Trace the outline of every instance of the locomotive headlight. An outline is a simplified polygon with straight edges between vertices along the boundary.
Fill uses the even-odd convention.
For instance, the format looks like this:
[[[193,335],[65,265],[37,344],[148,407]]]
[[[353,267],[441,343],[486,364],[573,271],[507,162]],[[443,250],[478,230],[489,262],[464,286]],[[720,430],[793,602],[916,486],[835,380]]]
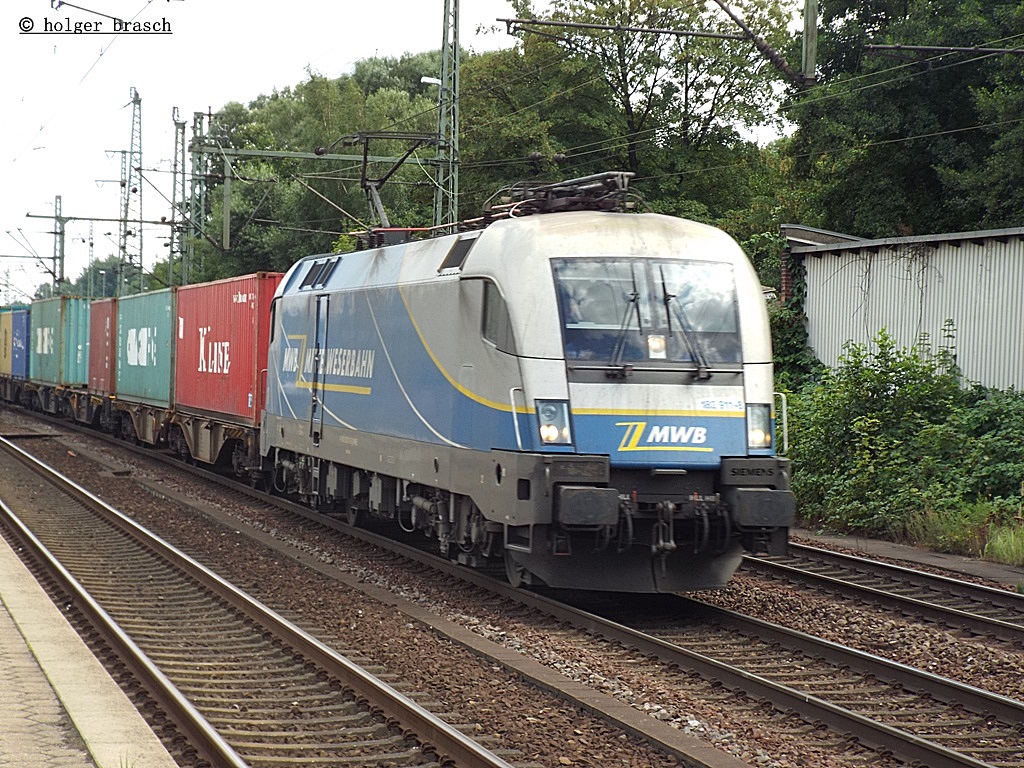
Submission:
[[[567,445],[572,443],[572,436],[569,418],[568,402],[562,401],[545,401],[537,400],[536,405],[539,434],[542,443],[552,445]]]
[[[746,410],[747,432],[748,449],[771,449],[773,440],[773,433],[771,421],[771,406],[767,404],[748,404]]]
[[[647,337],[648,353],[649,359],[666,359],[666,340],[664,335],[658,334],[652,334]]]

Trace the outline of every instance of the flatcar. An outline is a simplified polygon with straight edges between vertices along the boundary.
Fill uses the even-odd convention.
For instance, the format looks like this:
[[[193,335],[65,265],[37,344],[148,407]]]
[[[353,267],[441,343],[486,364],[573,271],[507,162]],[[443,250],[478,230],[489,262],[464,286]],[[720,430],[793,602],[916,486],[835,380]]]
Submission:
[[[217,281],[94,301],[66,296],[35,300],[30,307],[0,312],[0,400],[78,421],[140,445],[170,449],[188,461],[227,467],[243,477],[260,464],[258,432],[264,392],[269,304],[282,273],[262,272]]]
[[[788,461],[775,452],[772,354],[766,306],[756,274],[741,248],[719,229],[674,217],[624,211],[628,174],[604,174],[521,191],[499,219],[480,230],[302,259],[285,274],[272,301],[266,400],[260,433],[259,480],[280,493],[297,494],[314,507],[343,514],[354,524],[373,516],[433,538],[442,554],[469,565],[503,565],[512,584],[634,592],[697,590],[724,586],[738,565],[744,549],[783,552],[794,513]]]

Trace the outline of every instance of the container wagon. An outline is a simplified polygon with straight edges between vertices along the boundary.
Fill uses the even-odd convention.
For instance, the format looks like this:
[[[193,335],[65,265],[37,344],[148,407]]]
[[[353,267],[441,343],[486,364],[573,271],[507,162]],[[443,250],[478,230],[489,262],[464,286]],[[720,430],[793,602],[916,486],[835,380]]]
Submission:
[[[27,389],[30,406],[44,412],[81,418],[81,414],[88,409],[89,299],[77,297],[61,296],[33,301],[31,308],[31,336],[29,353],[31,377]]]
[[[204,284],[183,286],[178,289],[175,336],[174,413],[169,435],[170,448],[185,458],[211,464],[229,463],[237,474],[259,476],[258,432],[265,396],[267,356],[271,301],[282,277],[281,273],[261,272]]]

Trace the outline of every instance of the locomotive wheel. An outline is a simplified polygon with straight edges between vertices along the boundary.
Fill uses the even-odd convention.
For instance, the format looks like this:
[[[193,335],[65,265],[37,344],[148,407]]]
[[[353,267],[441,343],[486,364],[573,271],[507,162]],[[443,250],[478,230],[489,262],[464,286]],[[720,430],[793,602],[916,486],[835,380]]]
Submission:
[[[507,581],[514,588],[519,588],[524,585],[527,572],[526,568],[517,562],[513,557],[510,551],[506,549],[504,553],[505,568]]]
[[[346,509],[346,520],[349,525],[353,527],[358,527],[360,523],[360,510],[353,504],[349,504]]]

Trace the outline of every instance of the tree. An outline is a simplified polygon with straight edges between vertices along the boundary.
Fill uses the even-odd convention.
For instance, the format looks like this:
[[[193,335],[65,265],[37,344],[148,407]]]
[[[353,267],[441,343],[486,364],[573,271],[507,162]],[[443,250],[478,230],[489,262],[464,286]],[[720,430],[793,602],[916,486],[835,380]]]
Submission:
[[[644,0],[637,2],[560,2],[553,5],[552,21],[620,27],[612,30],[539,25],[527,28],[516,48],[470,58],[462,67],[462,200],[484,199],[504,184],[522,179],[552,180],[610,170],[631,170],[637,175],[632,185],[655,211],[731,226],[764,186],[754,178],[770,176],[770,160],[739,132],[773,119],[772,92],[780,76],[748,40],[689,38],[624,30],[626,26],[690,29],[737,35],[741,32],[721,10],[696,11],[684,3]],[[747,20],[777,46],[785,41],[784,16],[777,4],[747,3]],[[535,17],[528,3],[517,3],[518,17]],[[778,218],[761,231],[779,232]]]
[[[821,0],[820,87],[793,96],[789,115],[800,125],[791,148],[810,200],[804,221],[868,238],[1005,226],[1019,225],[1021,164],[1024,135],[1019,119],[1024,80],[1021,56],[870,50],[868,45],[960,46],[997,46],[1024,33],[1024,11],[1016,0],[997,0],[985,4],[970,0],[886,0]],[[993,194],[993,175],[999,191]]]
[[[546,38],[530,38],[514,48],[469,57],[461,67],[460,195],[462,217],[478,216],[485,202],[498,190],[511,183],[528,179],[552,179],[585,175],[601,169],[622,168],[624,157],[615,139],[620,134],[614,127],[617,119],[604,81],[590,64],[568,56],[555,44]]]
[[[359,139],[341,140],[361,134],[395,131],[432,137],[437,129],[436,95],[426,93],[418,78],[411,92],[379,83],[365,94],[352,75],[332,79],[311,73],[306,81],[243,105],[230,102],[212,118],[206,135],[223,148],[266,151],[266,155],[255,157],[211,153],[208,177],[208,211],[195,213],[204,234],[195,244],[194,280],[207,280],[262,270],[283,270],[305,255],[329,252],[344,234],[376,224],[372,209],[368,206],[360,159],[364,148]],[[433,187],[423,168],[412,165],[398,169],[381,190],[381,197],[394,222],[411,227],[431,224]],[[366,148],[369,155],[400,157],[411,146],[409,141],[381,139]],[[352,155],[353,161],[275,156],[271,153],[308,153],[325,146],[331,154]],[[430,63],[430,54],[406,61],[407,75],[392,82],[411,81],[412,72]],[[227,239],[222,235],[226,209],[224,180],[229,169],[231,174],[229,232]],[[382,178],[393,164],[369,162],[366,177]],[[434,146],[428,143],[417,152],[421,159],[433,160]]]
[[[735,137],[736,126],[754,127],[772,120],[774,86],[782,76],[747,39],[663,34],[628,29],[690,30],[717,35],[737,35],[741,31],[718,7],[668,0],[555,0],[552,18],[558,21],[609,26],[617,29],[574,30],[564,34],[572,55],[592,64],[604,79],[619,115],[621,135],[626,145],[627,169],[639,173],[653,170],[641,161],[644,146],[683,148],[694,151]],[[785,42],[787,17],[780,4],[756,0],[743,3],[746,22],[777,48]]]
[[[103,259],[98,259],[89,264],[72,284],[69,292],[75,295],[96,298],[110,297],[117,295],[117,288],[121,273],[122,266],[119,258],[115,254]],[[152,278],[147,276],[146,283],[152,285]]]
[[[441,58],[439,50],[413,54],[407,53],[398,58],[390,57],[377,57],[356,62],[352,77],[354,82],[363,93],[369,95],[386,88],[403,91],[412,95],[427,95],[432,85],[423,83],[422,77],[437,77],[441,68]]]

